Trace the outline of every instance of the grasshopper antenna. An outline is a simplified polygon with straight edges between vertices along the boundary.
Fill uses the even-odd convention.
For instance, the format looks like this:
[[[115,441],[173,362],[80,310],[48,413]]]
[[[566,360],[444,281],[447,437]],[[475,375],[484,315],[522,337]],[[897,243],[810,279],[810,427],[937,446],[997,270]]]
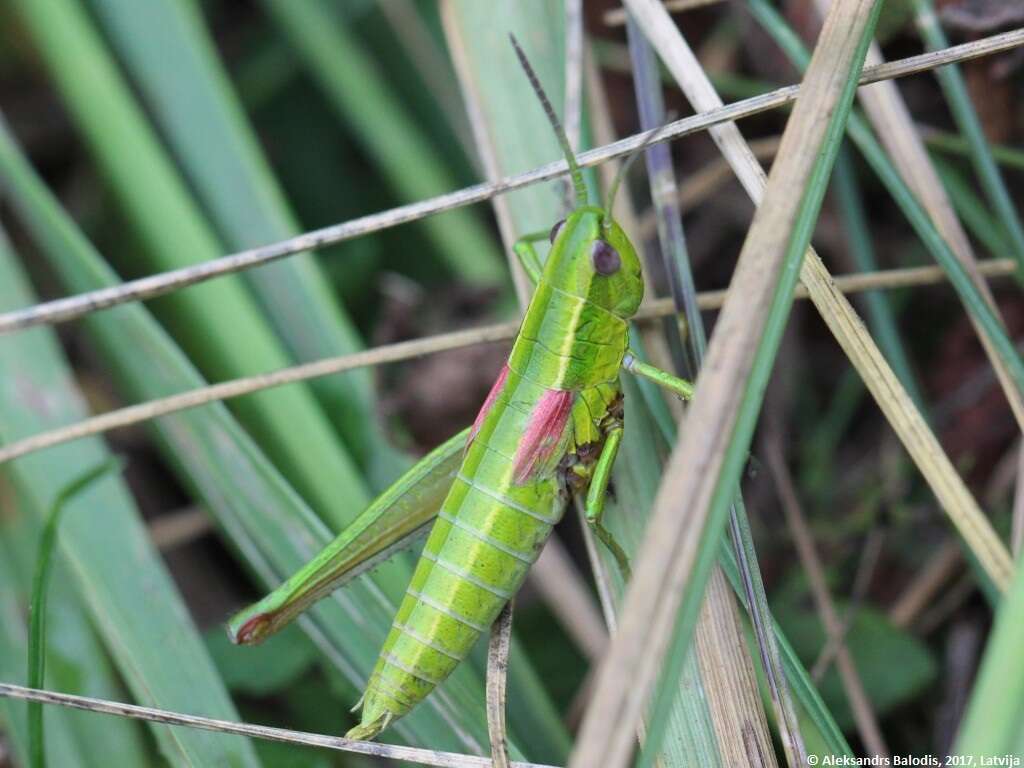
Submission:
[[[626,159],[621,165],[609,189],[603,217],[605,227],[610,226],[612,219],[612,211],[615,198],[622,183],[635,160],[661,136],[674,122],[674,118],[670,118],[668,122],[658,127],[651,129],[643,141]]]
[[[540,101],[549,122],[556,135],[568,165],[574,187],[577,205],[584,206],[588,204],[588,195],[586,185],[565,131],[552,106],[532,67],[514,35],[510,33],[509,37],[518,59],[536,95]]]

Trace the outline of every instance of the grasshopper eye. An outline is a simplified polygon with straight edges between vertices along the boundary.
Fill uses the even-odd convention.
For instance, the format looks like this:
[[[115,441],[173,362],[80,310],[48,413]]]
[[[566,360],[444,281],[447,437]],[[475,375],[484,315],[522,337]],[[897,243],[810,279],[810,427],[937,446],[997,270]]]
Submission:
[[[565,219],[562,219],[557,222],[553,226],[550,231],[549,238],[550,243],[553,245],[561,229],[565,223]]]
[[[621,268],[621,259],[617,251],[610,244],[603,240],[595,240],[591,248],[591,258],[594,269],[599,275],[608,276],[614,274]]]

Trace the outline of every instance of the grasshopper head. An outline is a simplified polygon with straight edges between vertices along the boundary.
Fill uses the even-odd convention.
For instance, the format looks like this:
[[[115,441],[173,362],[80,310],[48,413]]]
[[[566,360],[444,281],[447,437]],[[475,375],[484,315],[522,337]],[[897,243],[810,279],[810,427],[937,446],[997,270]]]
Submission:
[[[575,192],[577,208],[552,228],[550,237],[552,246],[544,272],[545,279],[556,288],[585,299],[625,319],[636,313],[643,296],[643,284],[640,261],[630,241],[611,215],[615,195],[624,173],[621,169],[610,192],[604,209],[589,205],[586,185],[569,141],[533,69],[514,36],[510,36],[513,48],[563,151]]]
[[[640,260],[633,246],[622,229],[603,209],[592,206],[584,206],[575,210],[551,229],[552,248],[545,269],[545,279],[559,289],[588,300],[626,320],[636,313],[643,296],[644,289]]]

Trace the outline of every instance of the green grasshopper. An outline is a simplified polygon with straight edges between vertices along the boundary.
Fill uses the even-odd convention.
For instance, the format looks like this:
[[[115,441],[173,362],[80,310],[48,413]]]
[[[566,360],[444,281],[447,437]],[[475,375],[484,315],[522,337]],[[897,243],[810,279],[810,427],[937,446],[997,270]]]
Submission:
[[[611,213],[623,166],[603,208],[590,205],[584,180],[564,131],[523,52],[513,38],[513,46],[565,154],[578,206],[549,231],[523,237],[513,249],[536,287],[511,352],[472,426],[435,449],[388,489],[314,559],[269,595],[230,619],[229,634],[236,644],[258,644],[316,602],[387,556],[432,524],[429,537],[361,700],[361,723],[346,734],[351,739],[372,739],[396,719],[408,713],[454,670],[515,594],[573,495],[585,496],[585,518],[599,539],[612,552],[624,574],[628,574],[626,555],[601,523],[611,470],[624,433],[620,368],[645,377],[687,399],[693,391],[689,383],[636,359],[628,347],[628,322],[640,306],[644,289],[640,261],[632,244]],[[549,239],[552,247],[543,268],[534,243]]]

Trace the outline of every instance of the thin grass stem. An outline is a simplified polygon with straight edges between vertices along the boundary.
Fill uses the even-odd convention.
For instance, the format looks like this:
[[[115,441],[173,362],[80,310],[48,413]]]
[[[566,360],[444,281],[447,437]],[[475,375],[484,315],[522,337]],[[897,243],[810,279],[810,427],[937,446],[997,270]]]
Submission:
[[[148,299],[213,278],[263,265],[294,254],[327,246],[486,200],[505,193],[564,175],[569,171],[565,160],[557,160],[529,171],[315,230],[265,246],[241,251],[195,265],[131,281],[118,286],[92,291],[0,315],[0,334],[37,325],[64,322],[89,313],[129,301]],[[952,47],[864,69],[859,81],[861,85],[914,74],[955,62],[978,58],[1024,45],[1024,29],[1019,29]],[[671,140],[793,103],[800,91],[800,85],[792,85],[675,121],[660,133],[655,143]],[[590,167],[629,154],[643,144],[648,134],[642,133],[578,154],[580,167]]]
[[[519,323],[509,322],[385,345],[355,353],[294,366],[270,373],[223,382],[115,410],[72,424],[25,438],[0,447],[0,465],[33,452],[85,437],[125,427],[184,410],[274,387],[370,366],[399,362],[435,353],[478,344],[507,341],[515,337]],[[872,274],[835,277],[835,286],[840,292],[851,293],[880,289],[894,289],[943,283],[948,275],[937,266],[882,271]],[[660,299],[645,305],[636,318],[643,320],[677,313],[672,299]],[[979,268],[983,275],[995,277],[1012,276],[1017,264],[1009,258],[980,263]],[[726,291],[711,291],[698,294],[698,306],[706,311],[721,308],[725,299]],[[809,295],[805,286],[797,285],[795,299],[807,299]]]
[[[54,705],[175,726],[180,726],[298,745],[316,747],[355,754],[360,754],[442,768],[491,768],[491,758],[486,757],[379,743],[252,724],[229,721],[100,699],[0,683],[0,697]],[[549,765],[524,762],[511,762],[511,768],[556,768]]]
[[[32,688],[41,688],[45,685],[46,639],[46,611],[51,568],[58,535],[60,519],[69,501],[104,475],[119,469],[123,465],[119,459],[112,457],[74,479],[60,490],[50,508],[40,537],[32,583],[29,623],[28,666],[28,685]],[[34,701],[28,705],[29,762],[32,768],[42,768],[46,765],[44,724],[42,702]]]

